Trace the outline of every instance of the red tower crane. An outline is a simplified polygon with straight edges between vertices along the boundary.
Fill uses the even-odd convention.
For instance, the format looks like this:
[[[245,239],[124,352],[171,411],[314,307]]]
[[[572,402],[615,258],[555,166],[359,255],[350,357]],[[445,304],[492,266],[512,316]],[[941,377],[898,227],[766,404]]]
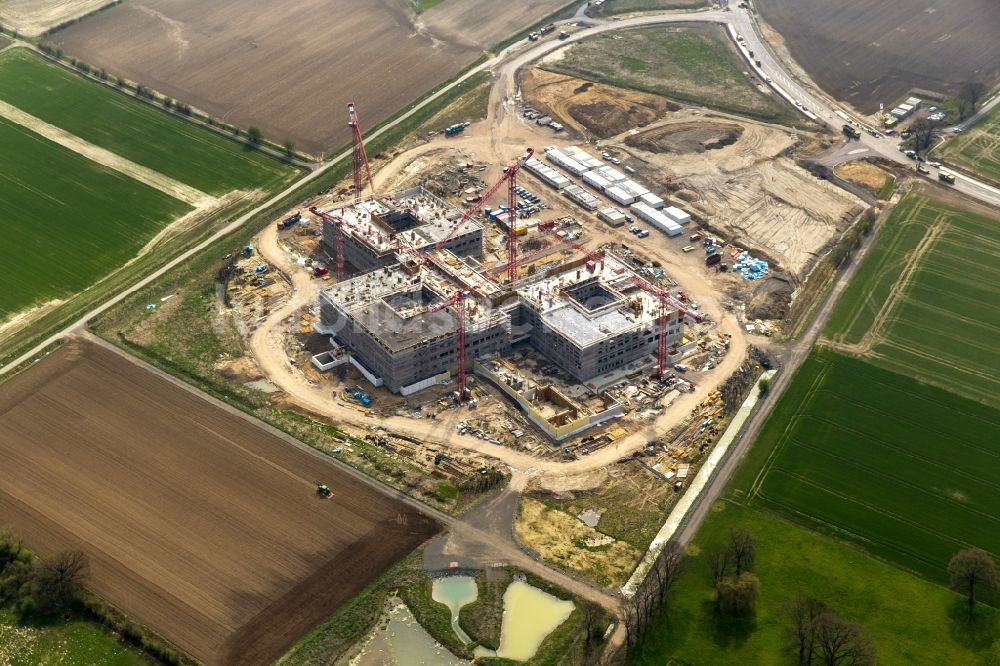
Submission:
[[[336,273],[336,277],[338,281],[343,280],[344,274],[344,254],[343,227],[348,223],[340,216],[322,211],[315,206],[311,206],[308,210],[315,215],[329,222],[334,225]]]
[[[468,220],[472,218],[501,187],[504,183],[508,183],[508,237],[507,241],[509,277],[512,282],[516,275],[516,255],[517,251],[516,234],[517,204],[516,189],[516,174],[533,155],[533,149],[529,147],[524,154],[512,164],[505,168],[500,179],[483,194],[477,202],[473,204],[453,226],[435,245],[435,250],[441,250],[444,246]]]
[[[659,333],[657,355],[658,360],[656,377],[661,380],[665,377],[666,354],[666,330],[670,310],[675,309],[698,322],[704,321],[704,315],[690,311],[679,301],[666,291],[653,285],[637,275],[633,275],[629,278],[633,284],[658,298],[660,305],[660,313],[657,321]]]
[[[466,361],[465,326],[465,299],[468,293],[465,289],[459,289],[447,299],[429,308],[427,312],[437,312],[448,307],[455,306],[455,311],[457,322],[456,334],[458,399],[461,401],[466,399],[466,373],[465,369]]]
[[[353,140],[353,168],[355,197],[361,197],[363,189],[362,182],[362,164],[367,175],[368,184],[374,193],[375,189],[371,170],[359,122],[354,103],[350,102],[347,106],[349,117],[349,126],[352,130]]]

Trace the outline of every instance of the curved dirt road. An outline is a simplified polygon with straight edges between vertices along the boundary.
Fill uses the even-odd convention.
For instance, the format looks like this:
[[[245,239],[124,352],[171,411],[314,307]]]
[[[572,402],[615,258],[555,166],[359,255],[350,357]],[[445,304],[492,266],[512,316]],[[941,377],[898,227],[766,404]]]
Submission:
[[[682,421],[719,383],[737,369],[745,356],[746,342],[735,323],[725,318],[721,320],[723,329],[733,333],[731,348],[719,366],[701,375],[695,392],[680,395],[656,420],[622,440],[616,445],[606,447],[588,456],[567,462],[545,460],[470,436],[457,434],[456,427],[467,412],[457,407],[444,411],[434,420],[399,417],[368,417],[351,408],[340,406],[331,389],[311,383],[300,370],[291,364],[284,350],[282,322],[305,306],[314,302],[321,282],[314,279],[282,248],[276,227],[270,225],[257,239],[257,251],[292,280],[293,294],[286,304],[271,313],[250,336],[250,349],[265,376],[302,406],[348,425],[368,429],[378,426],[425,441],[442,443],[498,459],[515,470],[533,476],[551,474],[561,476],[579,474],[614,463],[617,459],[643,447],[647,441]],[[718,320],[720,312],[709,312]]]

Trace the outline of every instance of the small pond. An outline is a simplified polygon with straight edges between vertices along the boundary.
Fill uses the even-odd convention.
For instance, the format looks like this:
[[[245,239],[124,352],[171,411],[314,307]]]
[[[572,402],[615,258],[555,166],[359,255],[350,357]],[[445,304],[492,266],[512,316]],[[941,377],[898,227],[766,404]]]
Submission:
[[[450,609],[452,618],[452,627],[461,640],[467,644],[473,641],[461,628],[459,624],[459,612],[462,607],[475,601],[478,596],[477,586],[474,578],[467,576],[446,576],[434,579],[432,586],[432,598],[436,601],[445,605]]]
[[[482,647],[476,648],[475,656],[495,656],[512,660],[525,661],[533,657],[544,639],[570,616],[574,608],[573,601],[562,600],[523,581],[515,581],[509,585],[504,595],[504,609],[499,650],[495,652]]]

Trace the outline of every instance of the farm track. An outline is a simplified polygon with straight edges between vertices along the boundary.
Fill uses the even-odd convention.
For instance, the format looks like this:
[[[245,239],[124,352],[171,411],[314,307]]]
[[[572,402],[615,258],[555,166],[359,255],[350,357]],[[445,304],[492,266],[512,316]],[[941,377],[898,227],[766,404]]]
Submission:
[[[877,312],[872,323],[859,342],[853,344],[833,342],[824,338],[820,340],[820,344],[847,353],[863,356],[868,355],[876,345],[885,340],[881,333],[892,312],[904,297],[905,291],[910,285],[924,257],[945,231],[947,225],[939,220],[932,224],[923,239],[906,258],[899,278],[893,284],[888,295]]]
[[[89,586],[101,596],[207,664],[269,664],[305,632],[438,529],[437,521],[307,450],[171,381],[159,376],[115,350],[88,340],[75,340],[3,386],[0,396],[1,449],[5,463],[0,470],[0,509],[6,523],[43,556],[64,548],[80,548],[89,554],[92,572]],[[313,489],[318,478],[335,489],[331,501],[316,500]]]
[[[195,188],[180,182],[154,170],[135,163],[110,151],[83,140],[73,134],[41,120],[5,102],[0,99],[0,118],[5,118],[96,163],[126,175],[136,180],[197,208],[206,208],[215,204],[215,198]]]

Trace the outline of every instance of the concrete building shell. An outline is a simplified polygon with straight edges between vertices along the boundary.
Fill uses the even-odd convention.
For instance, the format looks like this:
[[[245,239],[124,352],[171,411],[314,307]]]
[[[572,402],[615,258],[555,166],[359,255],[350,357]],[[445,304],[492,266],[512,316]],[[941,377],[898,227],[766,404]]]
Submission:
[[[525,341],[580,382],[656,353],[658,334],[659,300],[632,284],[633,271],[623,262],[610,254],[600,261],[580,259],[523,280],[511,290],[498,287],[453,254],[447,253],[417,269],[398,264],[380,268],[344,281],[320,292],[320,332],[330,334],[361,364],[392,391],[406,394],[411,387],[426,385],[428,378],[442,375],[457,365],[455,305],[433,312],[429,311],[460,288],[468,290],[465,302],[467,367],[472,369],[474,360],[508,355],[516,344]],[[683,325],[676,311],[668,314],[667,343],[672,346],[679,340]]]

